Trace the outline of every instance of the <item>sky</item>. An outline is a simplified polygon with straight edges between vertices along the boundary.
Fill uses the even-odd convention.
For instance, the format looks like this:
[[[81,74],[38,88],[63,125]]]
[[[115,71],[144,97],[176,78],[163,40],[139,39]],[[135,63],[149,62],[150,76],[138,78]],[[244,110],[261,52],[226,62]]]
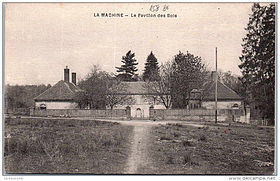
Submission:
[[[122,58],[130,49],[134,53],[138,63],[138,73],[142,74],[147,57],[152,50],[160,64],[171,60],[181,50],[184,54],[188,51],[196,56],[200,56],[209,70],[215,70],[215,47],[218,47],[218,69],[222,71],[230,71],[234,74],[242,75],[238,66],[240,62],[239,58],[242,50],[242,39],[246,34],[245,28],[248,22],[251,11],[252,3],[114,3],[6,3],[5,9],[5,84],[17,85],[44,84],[54,84],[63,79],[63,70],[67,65],[71,72],[76,72],[78,80],[84,78],[90,71],[93,65],[98,65],[105,71],[116,73],[116,66],[120,66]],[[131,17],[131,13],[136,15],[141,14],[176,14],[177,18],[141,17]],[[98,13],[125,13],[128,17],[94,17]],[[150,11],[151,5],[159,5],[159,11],[154,12]],[[168,7],[167,11],[163,11],[163,7]]]

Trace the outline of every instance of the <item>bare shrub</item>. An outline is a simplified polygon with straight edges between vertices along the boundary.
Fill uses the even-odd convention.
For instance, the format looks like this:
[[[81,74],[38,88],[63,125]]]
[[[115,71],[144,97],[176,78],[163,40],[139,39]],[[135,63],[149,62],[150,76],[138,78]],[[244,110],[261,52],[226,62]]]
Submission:
[[[174,137],[178,138],[180,135],[180,133],[178,133],[174,132],[173,135]]]
[[[204,130],[208,130],[209,128],[209,126],[204,126],[203,128]]]
[[[19,138],[13,137],[9,139],[6,139],[5,142],[5,155],[9,155],[14,153],[18,153],[24,155],[31,155],[35,153],[41,153],[45,154],[45,152],[42,146],[42,145],[38,139],[35,139],[31,137],[23,137]]]
[[[71,144],[72,143],[68,141],[64,141],[59,147],[59,150],[60,152],[65,154],[66,155],[74,153],[74,150]]]
[[[175,126],[179,127],[183,127],[183,125],[179,123],[175,123]]]
[[[114,144],[114,140],[110,139],[106,140],[104,140],[102,144],[103,144],[103,146],[107,147],[115,145]]]
[[[183,146],[186,146],[184,147],[188,146],[192,146],[192,143],[188,140],[183,140],[182,142]]]
[[[4,146],[5,151],[5,155],[9,155],[14,153],[17,152],[18,148],[18,143],[19,143],[18,139],[14,138],[5,138],[5,148]]]
[[[206,136],[204,135],[200,135],[199,139],[197,140],[202,141],[207,141]]]
[[[166,163],[169,164],[174,164],[174,160],[173,157],[169,156],[168,155]]]
[[[172,138],[164,136],[160,137],[160,140],[172,140]]]
[[[183,158],[183,163],[184,165],[191,164],[191,153],[188,153],[184,155]]]
[[[193,153],[190,152],[186,153],[183,157],[183,158],[182,162],[184,166],[186,165],[190,165],[188,166],[193,165],[199,166],[199,163],[198,163],[193,160],[192,154]]]
[[[27,155],[28,153],[28,144],[26,140],[21,140],[19,143],[18,141],[17,152],[23,155]]]
[[[165,125],[172,127],[183,127],[183,125],[179,123],[168,123]]]

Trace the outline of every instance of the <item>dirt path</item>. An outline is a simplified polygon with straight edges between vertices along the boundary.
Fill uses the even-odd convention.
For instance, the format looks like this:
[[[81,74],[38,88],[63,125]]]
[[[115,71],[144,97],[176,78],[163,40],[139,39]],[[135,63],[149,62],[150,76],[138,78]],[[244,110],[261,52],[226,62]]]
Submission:
[[[150,136],[150,131],[152,127],[151,125],[147,125],[143,124],[145,125],[135,125],[134,128],[134,135],[132,139],[131,140],[132,146],[130,151],[130,156],[128,157],[126,170],[125,174],[143,174],[152,173],[153,169],[153,166],[151,161],[150,160],[148,152],[148,148]]]
[[[131,139],[131,143],[130,154],[127,160],[127,164],[126,167],[124,175],[125,174],[155,174],[156,172],[155,168],[151,159],[152,159],[149,154],[149,149],[152,145],[152,140],[153,136],[151,132],[152,128],[159,125],[164,124],[170,123],[166,121],[164,122],[155,122],[144,120],[138,120],[136,121],[119,121],[120,124],[134,126],[133,136]],[[203,125],[191,124],[190,122],[188,125],[196,127],[203,127]]]

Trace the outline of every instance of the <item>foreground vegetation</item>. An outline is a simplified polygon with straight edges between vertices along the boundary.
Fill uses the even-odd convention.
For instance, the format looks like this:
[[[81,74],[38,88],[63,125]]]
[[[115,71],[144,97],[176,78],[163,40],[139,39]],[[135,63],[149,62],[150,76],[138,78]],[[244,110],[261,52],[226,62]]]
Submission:
[[[122,126],[117,123],[104,122],[84,120],[58,119],[33,119],[11,118],[5,120],[5,150],[4,154],[5,160],[5,173],[79,173],[102,174],[116,174],[123,173],[128,155],[129,147],[129,141],[127,140],[131,135],[133,129],[128,126]]]
[[[159,126],[153,128],[152,133],[155,136],[151,139],[150,148],[150,155],[152,158],[157,174],[236,174],[240,175],[247,174],[273,174],[274,170],[274,129],[270,128],[260,128],[248,126],[247,127],[235,126],[212,126],[194,127],[177,124],[168,124]]]
[[[5,120],[5,150],[4,154],[5,160],[5,173],[71,173],[78,174],[82,173],[91,174],[122,174],[126,173],[128,156],[138,156],[136,155],[131,155],[133,132],[133,122],[129,125],[120,125],[119,123],[84,120],[65,119],[37,118],[11,118]],[[246,126],[236,124],[228,126],[226,125],[202,124],[197,127],[175,123],[163,125],[159,124],[150,127],[148,136],[144,139],[140,136],[143,148],[137,148],[141,152],[147,150],[145,154],[147,163],[141,163],[137,173],[142,174],[227,174],[225,175],[234,174],[243,175],[247,174],[262,175],[269,175],[274,173],[274,129],[270,127],[259,127],[247,125]],[[142,168],[141,164],[148,165]]]

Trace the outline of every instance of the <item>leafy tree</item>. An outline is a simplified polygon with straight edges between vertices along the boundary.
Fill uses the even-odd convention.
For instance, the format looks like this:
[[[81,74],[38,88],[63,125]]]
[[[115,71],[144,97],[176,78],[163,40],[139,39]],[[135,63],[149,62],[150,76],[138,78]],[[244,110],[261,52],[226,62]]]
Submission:
[[[138,61],[133,57],[135,57],[135,53],[131,53],[131,51],[132,50],[128,51],[126,55],[122,57],[122,61],[120,62],[125,63],[119,67],[115,67],[117,68],[117,72],[119,72],[120,73],[116,76],[121,80],[126,81],[135,81],[135,78],[134,78],[136,74],[135,73],[139,70],[135,66],[139,64],[135,61]]]
[[[261,6],[257,3],[254,3],[247,27],[247,33],[243,41],[242,48],[243,46],[242,54],[240,58],[241,62],[239,66],[241,70],[243,75],[242,80],[246,87],[248,87],[253,101],[258,103],[261,112],[263,117],[274,121],[275,83],[275,5],[276,4],[272,3],[267,6]]]
[[[86,91],[78,91],[80,92],[76,92],[73,99],[75,100],[73,101],[77,103],[79,108],[81,109],[88,108],[88,105],[90,105],[90,102],[89,97]]]
[[[111,110],[112,109],[117,105],[130,104],[134,103],[135,100],[130,96],[129,95],[121,94],[122,93],[126,92],[127,88],[127,86],[120,81],[121,80],[115,78],[111,78],[107,83],[106,98],[106,106],[109,106]]]
[[[196,89],[202,87],[202,85],[206,77],[206,70],[205,66],[202,62],[202,59],[188,52],[185,54],[181,52],[178,53],[180,54],[175,55],[174,59],[172,63],[171,87],[171,91],[172,107],[175,108],[186,108],[187,104],[188,104],[188,100],[190,93],[193,89]]]
[[[84,80],[80,81],[78,85],[83,91],[81,92],[76,93],[74,101],[78,104],[80,108],[85,108],[89,106],[90,109],[105,109],[108,105],[112,110],[115,105],[119,104],[123,104],[125,101],[129,101],[129,97],[127,95],[123,95],[117,94],[122,91],[125,92],[125,89],[124,84],[121,84],[121,81],[113,76],[106,72],[101,70],[98,66],[94,66],[89,74]]]
[[[233,75],[231,71],[223,72],[219,71],[218,73],[218,77],[219,81],[220,81],[228,87],[232,89],[234,91],[240,96],[244,98],[245,98],[245,91],[243,83],[242,85],[242,81],[241,77],[234,75]]]
[[[159,70],[159,78],[152,82],[147,82],[146,87],[149,91],[150,92],[156,94],[153,96],[145,96],[149,99],[153,101],[156,101],[161,102],[168,110],[171,106],[171,98],[170,94],[171,90],[171,83],[172,67],[172,63],[170,62],[166,62],[166,63],[161,65]]]
[[[87,102],[88,104],[90,109],[105,109],[106,105],[105,103],[106,101],[106,82],[110,77],[110,76],[107,72],[103,71],[97,66],[93,66],[93,67],[91,71],[84,80],[81,80],[78,85],[85,93],[84,93],[74,96],[78,99],[74,100],[79,104],[84,106]]]
[[[156,58],[152,52],[151,52],[147,58],[145,65],[145,67],[143,75],[143,80],[146,81],[155,81],[159,79],[159,69],[158,62]]]

